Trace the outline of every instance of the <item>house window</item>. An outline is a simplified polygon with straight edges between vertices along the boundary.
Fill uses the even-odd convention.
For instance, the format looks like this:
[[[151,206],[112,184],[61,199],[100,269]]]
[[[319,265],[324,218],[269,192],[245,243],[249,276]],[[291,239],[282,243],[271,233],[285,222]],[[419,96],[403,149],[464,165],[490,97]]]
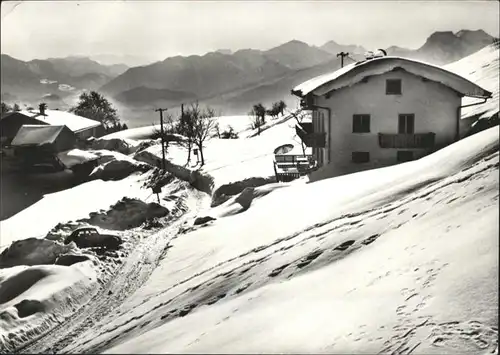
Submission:
[[[355,163],[364,163],[369,162],[370,158],[370,156],[369,152],[352,152],[352,162]]]
[[[386,95],[401,95],[402,93],[402,83],[401,79],[387,79],[386,82]]]
[[[353,133],[369,133],[370,131],[370,115],[368,114],[356,114],[354,115],[353,116]]]
[[[400,162],[405,162],[414,160],[413,151],[397,151],[397,161]]]
[[[398,131],[399,134],[413,134],[414,132],[414,127],[415,115],[413,114],[399,114]]]

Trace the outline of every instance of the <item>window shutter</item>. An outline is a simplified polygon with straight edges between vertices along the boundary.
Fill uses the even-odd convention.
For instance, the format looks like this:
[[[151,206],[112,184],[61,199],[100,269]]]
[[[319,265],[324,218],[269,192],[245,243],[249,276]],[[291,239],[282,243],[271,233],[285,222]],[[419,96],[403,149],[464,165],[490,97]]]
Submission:
[[[406,121],[404,115],[399,115],[398,133],[402,134],[405,133],[406,133]]]
[[[414,115],[407,115],[406,130],[407,133],[412,134],[414,133]]]

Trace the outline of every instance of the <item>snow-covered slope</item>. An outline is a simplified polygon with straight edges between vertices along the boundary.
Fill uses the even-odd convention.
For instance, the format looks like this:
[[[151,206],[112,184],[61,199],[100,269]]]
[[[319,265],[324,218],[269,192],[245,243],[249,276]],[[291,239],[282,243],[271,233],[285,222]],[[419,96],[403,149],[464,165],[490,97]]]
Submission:
[[[499,85],[499,76],[500,72],[499,63],[500,50],[498,45],[490,45],[471,55],[448,65],[445,68],[458,74],[468,79],[489,91],[494,95],[485,104],[463,108],[462,111],[462,118],[465,118],[478,115],[477,119],[487,118],[488,119],[493,115],[499,111]],[[476,99],[465,98],[462,104],[464,105],[480,101]]]
[[[0,270],[0,353],[5,353],[10,350],[8,344],[17,341],[25,341],[38,335],[48,322],[56,323],[71,315],[78,307],[87,302],[96,290],[96,273],[90,261],[83,263],[79,263],[69,267],[57,265],[19,266]]]
[[[299,139],[294,132],[295,121],[290,114],[276,119],[269,119],[259,136],[255,130],[239,131],[241,137],[237,139],[223,139],[213,138],[206,141],[204,151],[205,164],[201,169],[197,157],[192,152],[190,165],[186,165],[188,154],[187,149],[175,143],[170,143],[166,152],[166,158],[175,165],[184,167],[189,171],[198,170],[212,182],[211,192],[216,196],[223,193],[235,194],[240,192],[247,184],[256,186],[274,181],[275,175],[273,164],[274,156],[274,150],[279,146],[285,144],[291,144],[295,147],[288,154],[303,154]],[[224,119],[220,118],[222,122],[229,122],[232,118],[235,122],[244,121],[239,125],[235,125],[235,129],[243,129],[248,122],[243,116]],[[161,159],[161,145],[156,144],[146,149],[146,151]],[[311,154],[311,148],[306,148],[306,154]]]
[[[137,128],[133,128],[118,132],[112,133],[103,138],[109,139],[116,138],[138,140],[142,140],[149,139],[154,132],[158,132],[160,129],[160,124],[155,125],[147,126]],[[219,123],[220,131],[222,132],[227,129],[231,126],[236,133],[241,133],[250,130],[250,117],[243,115],[238,116],[221,116],[214,119]]]
[[[44,237],[50,229],[59,223],[88,217],[89,213],[98,211],[107,208],[124,197],[147,199],[151,194],[150,190],[140,189],[145,177],[134,175],[120,181],[108,181],[96,180],[88,182],[70,189],[46,195],[39,201],[31,206],[10,218],[0,222],[1,238],[0,247],[8,245],[16,240],[34,237]]]
[[[269,193],[256,199],[246,211],[221,218],[177,238],[167,255],[145,285],[133,295],[118,309],[63,350],[70,352],[90,352],[94,351],[152,353],[168,352],[253,353],[313,352],[330,353],[463,353],[493,352],[498,345],[498,128],[491,128],[454,144],[420,160],[308,184],[297,183],[276,190],[266,186]]]
[[[68,321],[31,348],[65,352],[201,352],[250,353],[317,352],[330,353],[462,353],[491,352],[497,347],[498,325],[498,127],[481,132],[419,160],[399,165],[308,183],[306,177],[287,184],[273,183],[273,151],[279,145],[292,143],[297,154],[301,153],[292,118],[271,119],[260,136],[245,128],[248,122],[235,127],[240,139],[209,139],[205,149],[206,164],[201,171],[213,180],[214,190],[258,178],[269,184],[243,190],[245,183],[226,193],[234,197],[214,208],[209,208],[204,194],[191,195],[192,212],[185,220],[151,235],[137,227],[128,231],[128,249],[136,256],[123,258],[124,266],[112,279],[111,286],[94,295],[102,278],[90,261],[62,268],[54,265],[0,269],[0,329],[5,330],[0,344],[11,350],[64,319],[94,294],[91,304],[74,316],[80,323]],[[152,175],[148,173],[113,181],[91,181],[71,189],[44,196],[42,200],[0,224],[1,239],[0,248],[19,238],[42,237],[55,225],[88,217],[107,221],[108,214],[99,212],[127,196],[151,203],[157,199],[146,186]],[[117,132],[115,138],[135,140],[130,152],[146,146],[136,140],[149,139],[152,127]],[[167,159],[187,171],[195,171],[199,166],[185,166],[187,151],[171,142]],[[163,190],[161,204],[170,209],[179,198],[180,181]],[[85,152],[74,151],[65,155],[69,162],[94,159]],[[110,159],[134,162],[133,157],[111,152]],[[128,219],[129,205],[119,204],[122,219]],[[158,143],[144,150],[161,157]],[[194,225],[195,217],[208,217],[205,223]],[[37,312],[24,316],[25,307]],[[25,279],[26,271],[36,277]],[[154,268],[150,278],[139,288]]]

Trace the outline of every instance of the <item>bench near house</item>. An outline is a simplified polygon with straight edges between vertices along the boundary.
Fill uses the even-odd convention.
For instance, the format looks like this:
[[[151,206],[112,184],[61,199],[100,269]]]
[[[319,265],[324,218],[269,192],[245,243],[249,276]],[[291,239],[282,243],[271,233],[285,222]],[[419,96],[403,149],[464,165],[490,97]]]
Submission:
[[[277,182],[288,182],[300,177],[308,174],[316,167],[315,162],[311,155],[310,148],[306,148],[305,151],[300,152],[298,147],[291,144],[285,144],[278,147],[274,151],[274,160],[273,162],[275,175]]]
[[[492,96],[490,92],[460,76],[436,66],[422,62],[405,58],[385,56],[366,60],[346,66],[335,72],[314,78],[294,88],[291,93],[300,98],[303,109],[312,110],[313,118],[311,125],[304,124],[297,128],[297,133],[306,145],[313,148],[313,155],[319,166],[319,170],[311,175],[311,180],[315,180],[398,163],[419,158],[456,141],[464,136],[470,127],[466,127],[461,118],[462,98],[466,96],[481,99],[474,105],[483,103]]]

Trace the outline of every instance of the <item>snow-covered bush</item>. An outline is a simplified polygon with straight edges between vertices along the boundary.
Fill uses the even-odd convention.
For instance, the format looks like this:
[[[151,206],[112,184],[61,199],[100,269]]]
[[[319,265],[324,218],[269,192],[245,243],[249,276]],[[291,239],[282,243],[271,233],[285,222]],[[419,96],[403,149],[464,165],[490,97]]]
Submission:
[[[148,230],[160,228],[164,227],[164,225],[161,221],[160,219],[155,217],[155,218],[150,219],[146,220],[142,226],[143,229]]]
[[[90,174],[89,179],[101,179],[105,181],[112,180],[120,180],[127,177],[131,174],[138,171],[145,172],[153,168],[148,164],[135,162],[130,160],[113,160],[98,167]]]
[[[168,209],[156,203],[146,203],[140,200],[128,198],[125,197],[105,212],[93,213],[90,214],[90,218],[80,220],[77,222],[87,223],[91,225],[110,230],[124,230],[138,227],[150,219],[164,217],[170,212]]]
[[[123,139],[117,138],[106,139],[102,138],[91,142],[91,148],[95,150],[108,150],[115,151],[119,152],[123,154],[130,154],[133,147]]]
[[[31,265],[54,264],[60,255],[77,252],[78,249],[74,243],[64,245],[48,239],[29,238],[22,240],[16,241],[12,244],[0,254],[0,268],[12,267],[19,265]]]
[[[222,132],[221,131],[220,138],[223,139],[237,139],[238,137],[238,135],[234,130],[232,126],[228,126],[228,128]]]

